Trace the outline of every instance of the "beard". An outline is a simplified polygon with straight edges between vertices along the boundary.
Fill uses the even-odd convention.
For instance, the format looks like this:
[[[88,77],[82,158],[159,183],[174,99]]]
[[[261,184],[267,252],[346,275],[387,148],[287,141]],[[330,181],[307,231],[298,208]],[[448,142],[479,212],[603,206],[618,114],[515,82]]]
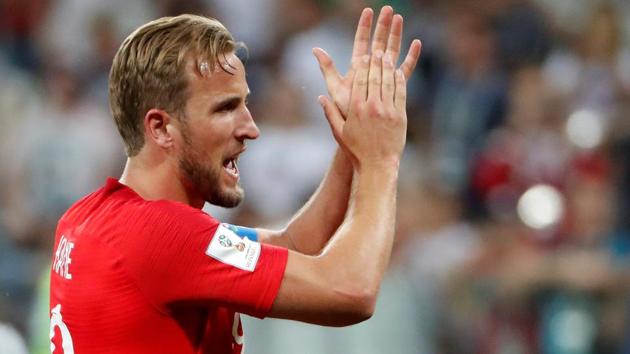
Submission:
[[[203,196],[205,201],[217,206],[228,208],[233,208],[240,204],[244,196],[244,192],[242,188],[238,183],[232,188],[222,186],[222,179],[221,177],[223,166],[219,165],[215,166],[210,164],[205,164],[200,161],[204,161],[193,148],[187,132],[183,132],[184,138],[184,147],[179,162],[180,170],[185,178],[190,182],[193,189],[197,194]]]

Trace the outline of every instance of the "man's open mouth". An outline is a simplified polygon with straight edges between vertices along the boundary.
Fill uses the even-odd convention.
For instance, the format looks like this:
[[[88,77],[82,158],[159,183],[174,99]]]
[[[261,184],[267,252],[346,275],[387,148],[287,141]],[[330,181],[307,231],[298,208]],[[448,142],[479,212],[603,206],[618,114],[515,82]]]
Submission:
[[[239,176],[239,172],[237,164],[238,158],[238,156],[230,158],[227,159],[223,162],[223,166],[226,172],[230,175],[236,178],[240,177]]]

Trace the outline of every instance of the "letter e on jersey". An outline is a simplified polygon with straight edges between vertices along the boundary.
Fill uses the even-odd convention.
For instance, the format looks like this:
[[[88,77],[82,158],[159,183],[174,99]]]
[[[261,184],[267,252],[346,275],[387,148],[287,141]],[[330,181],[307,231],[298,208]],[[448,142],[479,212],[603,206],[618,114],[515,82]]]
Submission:
[[[62,277],[69,280],[72,279],[72,275],[69,270],[69,267],[71,263],[71,253],[74,247],[74,243],[67,240],[64,234],[62,236],[55,253],[55,258],[53,263],[53,267],[54,271]]]
[[[225,224],[220,224],[217,229],[206,251],[207,255],[223,263],[231,265],[240,269],[252,272],[255,268],[261,251],[260,243],[249,240],[247,237],[241,238]]]

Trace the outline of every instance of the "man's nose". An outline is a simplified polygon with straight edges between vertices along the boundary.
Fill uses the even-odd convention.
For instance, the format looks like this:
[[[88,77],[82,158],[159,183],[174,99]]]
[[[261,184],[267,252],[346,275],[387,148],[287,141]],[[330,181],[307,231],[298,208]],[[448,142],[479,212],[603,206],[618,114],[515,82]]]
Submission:
[[[236,133],[239,140],[252,139],[256,139],[260,135],[260,131],[255,122],[249,110],[250,109],[245,108],[245,111],[241,117]]]

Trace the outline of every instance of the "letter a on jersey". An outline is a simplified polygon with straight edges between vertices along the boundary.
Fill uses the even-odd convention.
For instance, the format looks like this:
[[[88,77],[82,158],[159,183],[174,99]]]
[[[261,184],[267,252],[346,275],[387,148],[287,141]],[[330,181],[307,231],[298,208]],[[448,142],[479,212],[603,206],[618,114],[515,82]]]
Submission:
[[[217,229],[206,251],[207,255],[219,261],[250,272],[254,271],[262,248],[258,242],[250,241],[247,237],[241,238],[226,224],[220,224]]]

